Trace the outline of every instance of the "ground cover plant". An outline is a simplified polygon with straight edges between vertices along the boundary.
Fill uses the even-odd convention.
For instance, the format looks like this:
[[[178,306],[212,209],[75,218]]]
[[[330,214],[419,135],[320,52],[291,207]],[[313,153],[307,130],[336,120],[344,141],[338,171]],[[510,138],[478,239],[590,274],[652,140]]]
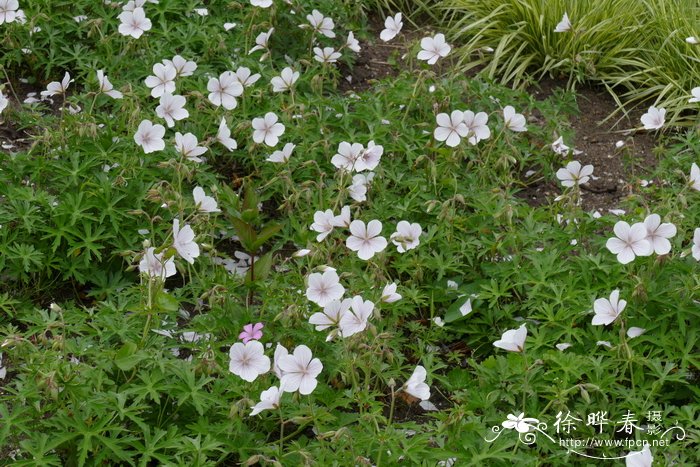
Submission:
[[[572,93],[556,93],[544,99],[450,69],[455,47],[439,28],[408,31],[398,10],[380,21],[384,29],[370,29],[366,7],[356,2],[259,0],[215,2],[145,1],[116,2],[0,1],[0,32],[9,52],[1,58],[0,158],[0,459],[14,465],[588,465],[603,457],[618,465],[695,465],[698,461],[698,341],[700,237],[698,131],[676,131],[661,139],[657,167],[630,175],[628,195],[615,210],[596,209],[587,188],[605,168],[582,163],[569,122],[577,104]],[[354,88],[353,64],[379,44],[393,44],[393,76]],[[641,131],[669,130],[665,108],[652,108],[638,122]],[[559,188],[547,203],[528,203],[527,188],[545,180]],[[614,156],[633,157],[635,144],[622,136]]]

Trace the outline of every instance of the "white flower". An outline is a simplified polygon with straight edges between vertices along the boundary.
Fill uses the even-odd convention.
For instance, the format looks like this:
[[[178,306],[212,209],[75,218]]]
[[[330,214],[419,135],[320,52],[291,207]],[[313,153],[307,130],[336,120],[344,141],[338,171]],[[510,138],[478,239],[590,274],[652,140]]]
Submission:
[[[700,191],[700,167],[695,163],[691,164],[690,179],[691,188],[695,189]]]
[[[512,414],[508,414],[506,421],[502,422],[502,426],[507,429],[514,429],[520,433],[525,433],[529,432],[533,424],[535,425],[539,423],[539,420],[534,418],[528,418],[524,417],[524,413],[520,413],[517,417]]]
[[[626,306],[627,302],[619,299],[619,290],[614,290],[608,299],[602,298],[595,300],[594,307],[595,315],[592,320],[592,325],[608,325],[615,321],[622,312]]]
[[[464,123],[468,130],[468,142],[473,145],[476,145],[479,141],[484,140],[489,138],[491,133],[487,125],[488,119],[488,115],[484,112],[475,113],[469,110],[468,110],[463,113]]]
[[[237,107],[237,98],[243,94],[244,89],[235,74],[230,71],[225,71],[218,78],[210,78],[207,85],[207,89],[211,92],[208,96],[209,101],[216,106],[222,106],[229,111]]]
[[[324,47],[322,50],[320,47],[316,47],[312,50],[314,51],[314,59],[321,63],[335,63],[341,56],[340,52],[336,52],[334,48],[330,47]]]
[[[610,252],[617,255],[617,260],[623,264],[627,264],[632,261],[637,256],[648,256],[652,254],[653,250],[651,244],[646,240],[647,234],[647,229],[643,223],[637,223],[630,227],[629,223],[622,221],[618,221],[614,227],[614,232],[616,236],[607,240],[606,246]]]
[[[256,6],[262,8],[266,8],[270,7],[273,3],[273,0],[250,0],[251,5]]]
[[[346,205],[341,208],[341,213],[337,216],[335,216],[331,223],[334,227],[349,228],[351,221],[351,216],[350,207]]]
[[[283,92],[289,90],[294,84],[298,80],[300,73],[296,71],[289,67],[285,67],[281,72],[280,76],[273,77],[271,80],[271,83],[273,87],[273,92]]]
[[[277,343],[274,354],[273,358],[273,362],[272,369],[276,376],[280,379],[282,378],[283,374],[282,370],[279,367],[279,362],[281,358],[289,354],[288,350],[284,346],[279,343]]]
[[[0,115],[6,109],[9,103],[9,101],[5,95],[1,92],[0,93]]]
[[[245,67],[239,67],[234,74],[239,83],[244,87],[248,87],[252,85],[259,80],[261,76],[259,73],[253,74],[249,68]]]
[[[178,95],[173,95],[167,92],[160,97],[159,104],[156,109],[156,114],[165,120],[169,128],[174,126],[175,121],[178,121],[189,117],[189,112],[183,107],[186,103],[185,97]]]
[[[692,255],[695,260],[700,261],[700,228],[696,228],[694,232],[693,242],[692,249]]]
[[[193,61],[189,61],[179,55],[175,55],[172,60],[163,59],[162,63],[167,66],[170,66],[175,69],[176,73],[176,77],[182,77],[191,76],[197,68],[197,64]]]
[[[466,316],[467,315],[473,311],[473,309],[471,301],[471,297],[470,297],[460,306],[459,311],[462,316]]]
[[[333,326],[338,326],[342,317],[349,309],[352,303],[352,299],[346,299],[342,300],[333,300],[324,307],[322,312],[314,313],[309,319],[309,323],[315,326],[316,331],[321,331]]]
[[[354,34],[351,30],[348,34],[346,41],[346,47],[355,52],[358,53],[361,51],[361,47],[358,40],[354,37]]]
[[[651,106],[647,112],[641,117],[641,121],[644,126],[644,129],[649,130],[659,129],[663,127],[665,120],[666,109],[662,108],[658,108]]]
[[[287,163],[289,160],[296,145],[292,143],[287,143],[280,152],[279,150],[273,152],[266,160],[270,162],[277,163]]]
[[[339,324],[340,335],[344,338],[349,337],[366,329],[368,320],[374,309],[374,305],[370,300],[365,301],[360,295],[353,297],[350,308],[341,317]]]
[[[690,103],[700,102],[700,87],[696,87],[691,90],[691,95],[694,96],[687,101]]]
[[[567,32],[571,31],[572,27],[572,25],[569,18],[567,13],[565,12],[561,20],[556,26],[554,30],[554,32]]]
[[[322,307],[328,305],[331,301],[340,299],[343,295],[345,291],[344,287],[339,282],[339,275],[333,270],[327,270],[322,273],[313,273],[308,276],[308,286],[306,292],[306,297],[311,301]]]
[[[630,451],[625,457],[626,467],[651,467],[653,462],[653,457],[648,444],[645,443],[641,451]]]
[[[646,329],[638,327],[630,327],[627,332],[627,336],[631,339],[631,338],[635,338],[641,335],[645,332],[646,332]]]
[[[700,39],[694,36],[690,36],[685,39],[685,41],[688,43],[693,45],[698,44],[700,43]]]
[[[268,48],[268,43],[271,35],[274,31],[274,28],[271,28],[269,31],[261,33],[256,37],[256,45],[250,50],[248,54],[251,54],[258,50],[264,50]],[[267,53],[260,58],[261,62],[266,57]]]
[[[554,346],[560,351],[563,351],[573,346],[572,345],[571,343],[559,343]]]
[[[161,63],[157,63],[152,67],[153,75],[148,76],[145,81],[147,87],[151,88],[151,96],[155,98],[159,98],[165,93],[173,93],[175,90],[175,80],[177,72],[173,66]]]
[[[11,23],[18,19],[18,12],[19,4],[17,0],[0,0],[0,25],[7,23]]]
[[[61,82],[54,81],[49,83],[46,90],[40,92],[41,96],[47,97],[64,94],[73,80],[70,79],[70,73],[66,72]]]
[[[417,365],[408,381],[403,385],[402,389],[410,395],[423,401],[429,400],[430,396],[430,388],[426,383],[427,372],[423,366]]]
[[[436,116],[436,123],[438,125],[434,131],[434,136],[437,141],[444,141],[449,147],[456,147],[460,142],[462,137],[467,137],[469,130],[464,122],[464,112],[456,110],[449,115],[446,113],[441,113]]]
[[[216,212],[220,212],[220,209],[218,209],[217,201],[212,197],[206,195],[202,187],[196,186],[193,191],[193,196],[196,208],[201,212],[209,213]]]
[[[422,50],[418,53],[417,58],[420,60],[424,60],[431,65],[435,64],[439,58],[447,56],[451,50],[451,46],[446,43],[444,34],[440,33],[432,37],[426,37],[422,39],[420,44]]]
[[[366,179],[360,175],[356,175],[353,179],[353,183],[348,187],[348,192],[352,199],[358,202],[363,202],[367,200],[366,195],[368,188],[366,183]]]
[[[154,124],[149,120],[144,120],[140,123],[134,138],[135,142],[142,147],[146,154],[165,149],[165,143],[163,139],[165,132],[165,128],[159,124]]]
[[[334,24],[333,19],[326,17],[317,10],[313,9],[312,14],[305,16],[315,32],[318,32],[329,38],[335,38],[335,33],[333,32]]]
[[[271,364],[269,357],[264,355],[264,348],[262,343],[256,340],[251,340],[246,343],[236,342],[230,349],[229,354],[230,358],[229,367],[229,371],[235,375],[239,376],[244,380],[248,382],[252,382],[260,375],[266,373],[270,370]]]
[[[112,84],[109,80],[104,74],[104,70],[97,70],[96,74],[98,82],[100,86],[100,93],[103,93],[115,99],[121,99],[124,95],[120,92],[115,90]]]
[[[392,283],[386,285],[383,290],[380,300],[386,303],[393,303],[401,299],[402,297],[400,294],[396,293],[397,289],[397,283]]]
[[[254,118],[252,122],[253,134],[253,138],[254,142],[260,144],[264,142],[267,145],[273,147],[278,144],[279,138],[285,131],[284,125],[278,122],[278,118],[276,114],[272,112],[267,112],[263,118]]]
[[[494,346],[508,351],[521,352],[524,350],[525,341],[527,336],[526,324],[522,324],[518,329],[512,329],[505,331],[502,335],[501,339],[494,342]]]
[[[262,392],[260,398],[260,402],[255,405],[251,411],[250,416],[256,415],[260,413],[264,410],[270,410],[279,408],[281,396],[283,393],[277,386],[273,386],[268,389]]]
[[[204,8],[196,8],[195,7],[194,12],[201,16],[208,16],[208,9]]]
[[[332,157],[331,162],[336,168],[344,170],[351,171],[355,168],[355,164],[364,150],[363,146],[358,143],[351,144],[344,141],[339,144],[337,153]]]
[[[150,30],[152,26],[151,21],[145,16],[145,12],[143,8],[136,8],[131,11],[123,11],[118,17],[120,24],[118,28],[119,33],[125,36],[130,36],[136,39],[142,36],[144,32]]]
[[[319,211],[315,212],[314,217],[314,222],[309,228],[314,231],[319,233],[316,238],[317,241],[320,242],[326,238],[333,230],[334,226],[333,221],[335,217],[332,211],[329,209],[325,211]]]
[[[673,238],[677,232],[675,225],[671,223],[661,223],[661,217],[657,214],[651,214],[643,221],[647,231],[646,240],[649,242],[653,250],[656,254],[663,255],[669,253],[671,249],[671,244],[668,239]]]
[[[373,140],[368,142],[367,148],[361,151],[355,161],[354,169],[358,172],[361,172],[367,170],[374,170],[378,165],[384,150],[383,146],[375,144]]]
[[[562,135],[557,140],[552,143],[551,147],[553,151],[557,154],[562,156],[566,156],[569,153],[570,149],[567,145],[564,144]]]
[[[176,268],[174,260],[172,257],[165,261],[163,261],[164,252],[154,254],[155,248],[153,247],[148,247],[139,264],[139,273],[145,273],[152,277],[157,277],[163,280],[176,274]]]
[[[197,163],[202,162],[202,159],[198,157],[208,151],[207,147],[198,146],[198,141],[195,135],[191,133],[182,134],[176,131],[175,138],[175,149],[183,156],[189,160]]]
[[[402,18],[402,13],[398,13],[393,17],[387,17],[384,23],[385,29],[381,31],[380,35],[380,39],[385,42],[387,42],[396,37],[401,30],[403,25]]]
[[[181,257],[191,264],[193,264],[195,259],[200,255],[199,245],[194,241],[195,235],[190,225],[185,225],[181,230],[180,228],[179,219],[175,218],[173,221],[173,246]]]
[[[354,220],[350,225],[351,236],[346,239],[346,246],[353,251],[357,251],[359,259],[367,260],[373,257],[377,253],[382,251],[387,247],[387,242],[385,238],[380,236],[382,228],[382,223],[378,220],[372,220],[366,225],[362,220]]]
[[[527,131],[526,124],[526,120],[524,115],[516,113],[514,107],[510,106],[504,107],[503,112],[505,127],[512,131],[517,132],[523,132]]]
[[[580,162],[576,161],[573,161],[568,163],[565,168],[561,168],[557,171],[556,175],[564,187],[572,187],[575,185],[582,185],[588,182],[593,172],[594,168],[592,165],[581,166]]]
[[[313,358],[311,350],[305,345],[299,345],[294,350],[293,355],[284,355],[279,358],[278,365],[282,373],[280,384],[281,390],[285,392],[294,392],[298,390],[300,394],[305,395],[311,394],[317,386],[317,382],[316,378],[324,368],[321,362],[318,358]]]
[[[218,129],[217,136],[217,141],[226,147],[230,151],[234,151],[237,147],[237,143],[235,139],[231,138],[231,132],[227,125],[225,118],[223,116]]]
[[[397,225],[397,231],[390,236],[390,238],[393,244],[397,246],[397,252],[402,253],[415,248],[420,244],[420,236],[422,233],[422,227],[417,223],[412,224],[406,221],[400,221]]]

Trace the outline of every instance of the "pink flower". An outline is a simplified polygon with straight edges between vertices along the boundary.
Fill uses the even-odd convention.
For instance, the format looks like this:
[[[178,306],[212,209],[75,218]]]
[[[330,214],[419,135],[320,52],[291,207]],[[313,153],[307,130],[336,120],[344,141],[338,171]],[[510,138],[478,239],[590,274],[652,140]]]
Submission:
[[[263,333],[262,334],[263,323],[251,324],[244,325],[244,330],[240,333],[238,337],[245,343],[251,340],[258,340],[262,337]]]

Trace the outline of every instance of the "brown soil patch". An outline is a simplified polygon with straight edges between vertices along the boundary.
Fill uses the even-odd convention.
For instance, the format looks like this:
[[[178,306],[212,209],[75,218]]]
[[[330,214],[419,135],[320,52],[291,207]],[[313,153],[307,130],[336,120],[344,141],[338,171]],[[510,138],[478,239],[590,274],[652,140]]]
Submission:
[[[640,187],[641,180],[649,177],[658,162],[653,152],[656,144],[653,132],[634,131],[634,127],[641,127],[640,118],[645,109],[635,109],[626,116],[622,115],[604,121],[619,108],[611,95],[604,89],[589,87],[582,87],[577,90],[576,99],[580,113],[570,118],[570,123],[575,133],[575,141],[564,141],[567,145],[583,152],[573,158],[585,165],[591,163],[594,167],[593,175],[598,178],[582,186],[582,206],[588,211],[598,210],[603,213],[609,209],[619,208],[623,199]],[[554,180],[546,180],[533,183],[519,194],[532,205],[542,205],[550,202],[561,193],[561,186]],[[551,96],[556,88],[565,88],[565,81],[543,80],[538,89],[529,90],[538,100],[543,100]],[[621,148],[615,147],[618,141],[623,141],[625,145]]]

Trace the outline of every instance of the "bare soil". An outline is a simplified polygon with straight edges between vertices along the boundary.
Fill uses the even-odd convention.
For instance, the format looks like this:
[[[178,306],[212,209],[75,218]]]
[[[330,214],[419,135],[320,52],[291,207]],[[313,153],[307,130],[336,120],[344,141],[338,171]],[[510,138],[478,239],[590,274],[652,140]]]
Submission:
[[[582,87],[577,90],[576,99],[580,113],[570,118],[570,123],[575,133],[574,142],[564,141],[567,145],[581,151],[575,158],[583,165],[590,164],[594,166],[593,175],[598,178],[582,186],[582,206],[589,211],[601,211],[619,208],[623,199],[640,188],[642,180],[650,181],[651,173],[658,162],[654,152],[656,142],[653,133],[633,130],[640,125],[640,117],[644,113],[644,109],[635,109],[626,116],[621,114],[606,120],[618,107],[612,96],[604,89],[589,87]],[[561,193],[561,187],[554,179],[534,183],[518,194],[532,205],[542,205],[550,202]],[[544,80],[537,89],[529,90],[538,100],[544,100],[551,96],[557,88],[565,88],[566,81]],[[621,148],[615,147],[618,141],[622,141],[625,145]]]

